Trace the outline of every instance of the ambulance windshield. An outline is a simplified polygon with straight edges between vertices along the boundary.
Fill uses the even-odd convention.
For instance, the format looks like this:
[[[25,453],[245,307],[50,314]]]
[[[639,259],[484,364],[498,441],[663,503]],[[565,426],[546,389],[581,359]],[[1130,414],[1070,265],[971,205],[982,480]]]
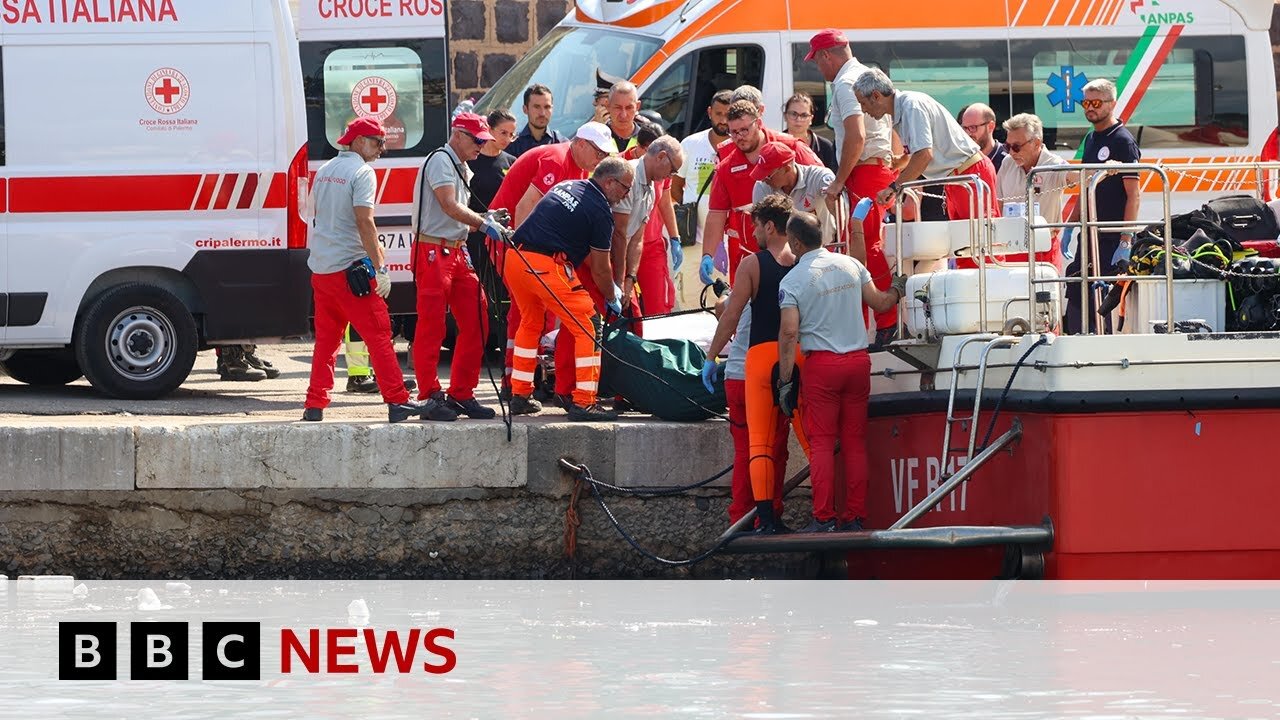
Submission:
[[[593,28],[560,28],[554,29],[504,75],[477,105],[477,113],[486,114],[497,109],[507,109],[516,116],[518,129],[523,129],[527,121],[522,109],[524,90],[533,83],[546,84],[553,92],[554,109],[550,127],[568,138],[582,124],[593,118],[593,100],[598,70],[608,76],[628,78],[662,46],[658,38]]]

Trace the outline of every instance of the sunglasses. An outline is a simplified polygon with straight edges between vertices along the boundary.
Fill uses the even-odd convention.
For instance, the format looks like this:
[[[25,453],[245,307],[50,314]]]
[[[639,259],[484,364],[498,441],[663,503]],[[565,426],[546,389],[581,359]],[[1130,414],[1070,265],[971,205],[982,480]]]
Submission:
[[[480,139],[473,135],[464,132],[478,147],[482,147],[486,145],[488,141]]]
[[[1028,140],[1027,142],[1021,143],[1006,143],[1006,148],[1009,152],[1016,153],[1020,152],[1025,147],[1031,145],[1034,140]]]
[[[386,137],[368,136],[362,136],[378,145],[377,146],[381,148],[385,147],[386,141]]]
[[[1112,103],[1114,100],[1087,99],[1080,102],[1081,106],[1087,109],[1098,109],[1105,103]]]

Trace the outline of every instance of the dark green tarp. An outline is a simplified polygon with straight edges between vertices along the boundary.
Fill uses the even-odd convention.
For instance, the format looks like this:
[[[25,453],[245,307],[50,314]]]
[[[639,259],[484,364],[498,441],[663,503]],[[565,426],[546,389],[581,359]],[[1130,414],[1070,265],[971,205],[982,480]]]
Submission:
[[[683,339],[643,340],[625,329],[628,325],[625,321],[618,325],[605,327],[605,350],[602,354],[601,397],[620,395],[639,410],[664,420],[688,422],[705,420],[727,410],[722,378],[716,383],[716,393],[707,393],[699,375],[706,355],[696,343]]]

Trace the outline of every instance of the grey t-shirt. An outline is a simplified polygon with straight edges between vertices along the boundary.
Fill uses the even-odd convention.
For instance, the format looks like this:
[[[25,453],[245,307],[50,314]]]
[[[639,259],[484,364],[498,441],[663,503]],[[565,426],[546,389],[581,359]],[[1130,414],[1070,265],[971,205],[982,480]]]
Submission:
[[[870,274],[860,262],[851,257],[821,249],[805,253],[779,285],[780,308],[796,307],[800,313],[799,343],[803,352],[828,351],[836,353],[847,353],[867,348],[869,342],[863,316],[862,287],[872,282]]]
[[[932,160],[923,173],[925,178],[937,179],[948,175],[980,150],[976,143],[968,136],[945,108],[931,96],[920,92],[898,90],[894,97],[893,125],[907,150],[912,153],[928,147],[933,149]]]
[[[892,160],[892,127],[888,117],[877,119],[863,113],[853,88],[854,83],[868,68],[860,63],[856,58],[851,58],[838,72],[832,83],[832,97],[827,123],[834,130],[837,153],[841,153],[844,140],[844,121],[852,116],[862,116],[866,137],[862,153],[856,160],[863,161],[875,158],[886,160]]]
[[[457,204],[462,207],[468,207],[470,196],[466,183],[470,183],[471,173],[469,167],[461,162],[451,147],[446,144],[441,152],[435,152],[425,164],[425,173],[428,189],[423,193],[422,184],[424,173],[420,171],[414,192],[416,232],[432,237],[453,241],[464,241],[471,230],[468,226],[450,217],[445,213],[433,191],[438,188],[453,185]],[[459,177],[458,168],[463,172]]]
[[[729,346],[725,370],[725,378],[735,380],[745,380],[745,358],[748,347],[751,321],[751,305],[749,302],[744,308],[735,332],[734,337]]]
[[[375,207],[376,180],[374,171],[356,152],[344,151],[326,163],[317,171],[313,183],[312,206],[314,210],[314,218],[308,241],[310,252],[307,264],[314,274],[325,274],[343,271],[353,263],[367,256],[358,232],[353,207]]]
[[[628,223],[625,229],[625,237],[629,239],[635,235],[647,222],[654,206],[656,199],[656,192],[653,184],[647,177],[644,166],[643,157],[630,161],[634,175],[630,192],[613,207],[614,213],[629,214]]]
[[[814,213],[822,225],[824,236],[824,244],[830,243],[835,235],[835,222],[824,197],[825,190],[834,180],[834,173],[823,165],[813,166],[797,165],[798,176],[796,184],[789,195],[796,210]],[[768,195],[777,191],[763,181],[757,181],[753,189],[753,204],[761,201]]]

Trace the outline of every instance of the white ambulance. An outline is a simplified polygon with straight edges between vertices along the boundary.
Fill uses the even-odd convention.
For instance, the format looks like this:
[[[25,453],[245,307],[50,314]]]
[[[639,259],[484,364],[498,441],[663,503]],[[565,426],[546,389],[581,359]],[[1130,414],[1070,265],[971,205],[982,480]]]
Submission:
[[[393,316],[415,312],[409,266],[411,233],[410,220],[414,182],[427,154],[447,141],[451,105],[443,0],[396,0],[392,3],[336,0],[296,0],[299,47],[305,87],[309,155],[312,173],[338,152],[337,140],[350,120],[365,116],[377,117],[388,130],[384,155],[373,164],[378,182],[376,217],[380,242],[385,246],[394,287],[388,302]]]
[[[533,81],[550,86],[557,100],[553,128],[565,134],[590,117],[597,70],[633,80],[641,89],[643,107],[660,113],[672,134],[681,137],[709,127],[705,109],[715,91],[752,83],[765,93],[768,126],[783,128],[782,104],[793,92],[804,90],[816,99],[814,129],[823,133],[829,88],[813,63],[803,62],[811,35],[827,27],[842,28],[861,62],[883,68],[900,87],[929,92],[954,113],[973,102],[990,104],[1001,121],[1017,113],[1034,112],[1044,121],[1046,145],[1068,160],[1076,156],[1089,129],[1080,101],[1086,81],[1106,77],[1119,84],[1117,114],[1125,119],[1148,161],[1205,164],[1204,171],[1173,173],[1175,212],[1198,206],[1211,196],[1257,189],[1255,172],[1212,168],[1215,163],[1276,159],[1266,148],[1277,130],[1276,86],[1269,29],[1276,4],[1271,0],[970,0],[961,3],[827,2],[808,0],[579,0],[570,14],[515,65],[479,103],[479,111],[509,107],[521,124],[519,95]],[[1154,204],[1159,192],[1146,193]]]
[[[175,389],[189,375],[197,349],[305,334],[310,298],[305,225],[299,213],[307,191],[306,124],[298,50],[287,0],[77,0],[73,2],[4,2],[0,10],[2,84],[0,114],[0,360],[13,378],[37,385],[62,385],[84,375],[100,391],[120,398],[154,398]]]

